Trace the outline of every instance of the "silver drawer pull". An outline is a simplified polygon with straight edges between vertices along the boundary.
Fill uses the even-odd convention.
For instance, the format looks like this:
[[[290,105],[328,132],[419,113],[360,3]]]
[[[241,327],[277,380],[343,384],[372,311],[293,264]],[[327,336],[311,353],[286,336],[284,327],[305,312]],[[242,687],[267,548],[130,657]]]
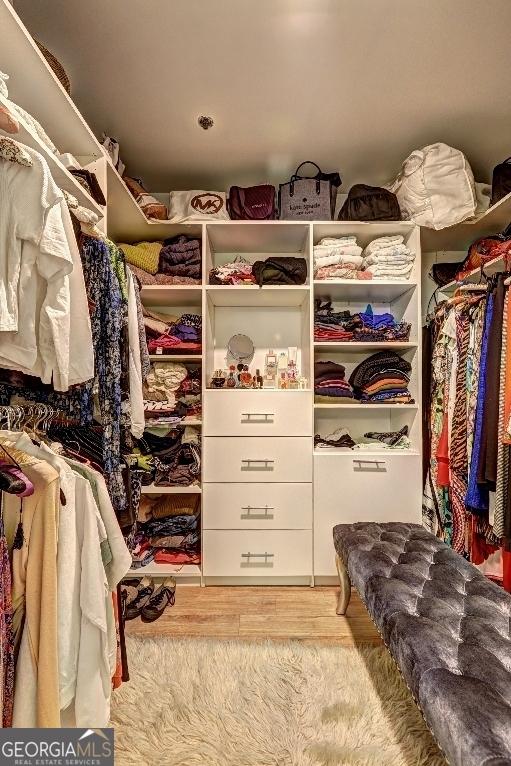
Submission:
[[[241,459],[241,471],[274,471],[274,466],[275,460],[271,459]]]
[[[240,567],[245,568],[253,567],[260,568],[272,568],[274,564],[273,560],[275,554],[266,552],[264,553],[254,553],[248,552],[241,554],[242,561]]]
[[[386,460],[368,459],[361,458],[359,459],[354,459],[353,461],[354,471],[371,471],[386,472]]]
[[[249,412],[245,413],[242,413],[241,423],[266,423],[270,424],[273,423],[275,413],[268,413]]]
[[[266,505],[259,507],[254,507],[249,505],[241,508],[244,513],[241,514],[241,519],[274,519],[274,514],[269,512],[274,510],[274,508]],[[255,511],[261,511],[261,513],[252,513]]]

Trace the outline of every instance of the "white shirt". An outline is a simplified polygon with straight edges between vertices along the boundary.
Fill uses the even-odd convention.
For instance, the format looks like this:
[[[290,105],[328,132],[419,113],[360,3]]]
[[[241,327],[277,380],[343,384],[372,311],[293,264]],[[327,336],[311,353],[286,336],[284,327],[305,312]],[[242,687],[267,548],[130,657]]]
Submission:
[[[93,349],[87,300],[80,258],[69,213],[60,191],[54,183],[45,161],[38,153],[26,147],[33,160],[33,167],[27,168],[4,161],[0,165],[0,366],[40,377],[43,383],[52,383],[56,390],[66,391],[70,385],[91,379],[94,375]]]

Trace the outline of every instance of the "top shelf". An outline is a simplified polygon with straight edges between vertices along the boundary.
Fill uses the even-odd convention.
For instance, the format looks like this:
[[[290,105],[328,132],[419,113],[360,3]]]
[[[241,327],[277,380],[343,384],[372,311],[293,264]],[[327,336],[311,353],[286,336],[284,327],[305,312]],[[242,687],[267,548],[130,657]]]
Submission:
[[[103,156],[102,148],[80,113],[39,50],[28,31],[15,12],[10,3],[4,0],[0,5],[0,26],[1,34],[0,57],[0,70],[11,76],[8,82],[9,98],[39,120],[61,152],[69,152],[76,156],[85,156],[96,158]]]
[[[481,268],[470,271],[465,279],[459,282],[452,281],[440,289],[441,292],[448,295],[454,293],[462,284],[477,284],[481,279]],[[488,276],[503,271],[505,267],[504,257],[500,256],[484,264],[484,274]]]
[[[111,239],[117,242],[134,243],[134,242],[162,240],[182,233],[191,236],[200,237],[202,233],[202,223],[178,224],[147,219],[116,169],[107,156],[108,233]]]
[[[62,189],[73,195],[78,201],[80,205],[97,214],[101,220],[104,216],[104,210],[90,195],[87,191],[59,160],[58,156],[52,153],[36,134],[29,130],[27,125],[19,118],[20,129],[18,133],[11,136],[14,140],[35,150],[45,158],[55,183]],[[0,94],[0,105],[5,104],[5,98]]]
[[[422,252],[451,251],[466,251],[472,242],[479,238],[501,232],[511,221],[511,192],[481,215],[474,219],[438,231],[430,229],[422,228],[421,232]]]

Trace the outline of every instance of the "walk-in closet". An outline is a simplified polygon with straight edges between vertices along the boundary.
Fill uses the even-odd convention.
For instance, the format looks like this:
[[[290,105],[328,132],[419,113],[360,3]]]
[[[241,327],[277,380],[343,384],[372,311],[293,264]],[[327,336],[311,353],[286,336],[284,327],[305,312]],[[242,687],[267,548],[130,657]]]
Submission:
[[[506,0],[388,0],[222,0],[208,5],[200,0],[88,0],[0,0],[0,761],[4,764],[154,766],[511,766],[511,160],[508,35],[511,7]]]

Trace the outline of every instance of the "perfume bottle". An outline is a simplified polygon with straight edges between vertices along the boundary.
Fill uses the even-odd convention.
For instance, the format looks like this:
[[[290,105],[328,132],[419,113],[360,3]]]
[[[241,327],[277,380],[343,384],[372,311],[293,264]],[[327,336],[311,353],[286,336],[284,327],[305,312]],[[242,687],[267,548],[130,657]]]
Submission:
[[[248,365],[244,365],[243,370],[240,374],[240,383],[242,388],[250,388],[252,381],[252,377],[249,371]]]
[[[234,375],[235,369],[236,369],[234,365],[230,365],[229,368],[229,375],[226,382],[226,387],[229,388],[235,388],[236,386],[236,381]]]
[[[219,369],[214,371],[211,382],[212,388],[221,388],[225,386],[226,380],[225,375],[223,370]]]
[[[263,383],[263,388],[276,388],[277,372],[277,357],[273,350],[269,349],[265,357],[265,363]]]
[[[256,375],[254,376],[255,380],[255,388],[259,389],[263,388],[263,378],[260,373],[260,369],[256,369]]]

